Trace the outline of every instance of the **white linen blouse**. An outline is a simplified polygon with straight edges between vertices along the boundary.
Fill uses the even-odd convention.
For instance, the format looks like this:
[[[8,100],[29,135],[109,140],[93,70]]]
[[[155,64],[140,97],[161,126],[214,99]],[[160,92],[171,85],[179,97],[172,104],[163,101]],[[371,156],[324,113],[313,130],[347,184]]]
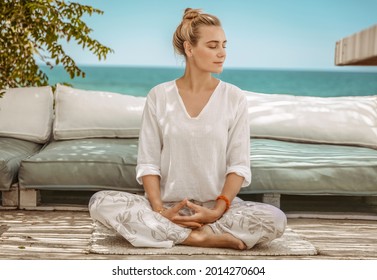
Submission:
[[[138,155],[136,171],[136,178],[139,184],[142,184],[142,177],[146,175],[156,175],[160,176],[161,197],[163,202],[175,202],[187,198],[202,202],[213,200],[220,194],[223,188],[227,174],[234,173],[245,178],[242,187],[248,186],[251,182],[250,159],[250,132],[248,120],[247,101],[243,92],[237,86],[221,81],[219,83],[205,106],[197,117],[191,117],[187,112],[177,87],[175,80],[156,85],[148,94],[143,114],[139,140]]]

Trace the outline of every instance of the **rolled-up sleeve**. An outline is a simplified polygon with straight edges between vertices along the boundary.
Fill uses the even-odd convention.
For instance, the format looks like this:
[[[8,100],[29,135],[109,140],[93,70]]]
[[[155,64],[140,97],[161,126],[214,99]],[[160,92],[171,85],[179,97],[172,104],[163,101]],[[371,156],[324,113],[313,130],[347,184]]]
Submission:
[[[156,117],[156,104],[155,106],[153,91],[148,96],[146,102],[143,113],[141,127],[139,137],[138,156],[137,160],[136,173],[136,179],[139,184],[142,184],[142,177],[146,175],[157,175],[161,177],[160,164],[161,159],[162,139],[161,131]]]
[[[247,100],[245,96],[240,102],[236,115],[234,119],[230,128],[228,136],[227,155],[227,169],[226,174],[235,173],[240,176],[244,177],[244,181],[242,187],[248,186],[251,182],[250,157],[250,129],[249,125],[248,116]]]

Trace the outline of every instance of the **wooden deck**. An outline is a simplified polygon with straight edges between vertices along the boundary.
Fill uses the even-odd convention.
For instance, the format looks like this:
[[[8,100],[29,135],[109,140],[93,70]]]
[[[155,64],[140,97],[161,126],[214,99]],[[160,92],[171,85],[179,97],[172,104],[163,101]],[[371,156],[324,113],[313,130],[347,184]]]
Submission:
[[[57,259],[61,260],[96,259],[205,259],[243,259],[239,257],[221,256],[147,256],[101,255],[88,253],[92,229],[92,220],[84,206],[75,211],[69,210],[63,211],[51,210],[0,210],[0,259],[14,260],[19,259],[38,260]],[[318,255],[301,257],[256,257],[252,259],[350,259],[354,260],[365,259],[377,260],[377,214],[373,205],[366,208],[364,203],[359,204],[358,199],[348,199],[334,203],[335,198],[323,198],[321,203],[314,200],[309,208],[308,202],[303,199],[292,198],[283,200],[282,208],[288,213],[288,226],[305,239],[310,241],[318,250]],[[295,211],[295,207],[299,207],[303,211]]]

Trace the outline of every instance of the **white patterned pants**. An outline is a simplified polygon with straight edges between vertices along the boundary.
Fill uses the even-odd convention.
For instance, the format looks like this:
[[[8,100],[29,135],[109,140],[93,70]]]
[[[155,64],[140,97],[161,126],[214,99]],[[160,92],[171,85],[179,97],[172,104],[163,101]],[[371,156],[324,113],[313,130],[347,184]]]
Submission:
[[[182,243],[191,233],[191,229],[182,227],[172,222],[153,210],[147,198],[143,196],[119,191],[101,191],[94,194],[91,198],[89,204],[89,210],[92,218],[109,228],[114,229],[135,247],[162,247],[169,248],[176,244]],[[230,209],[217,221],[209,225],[216,234],[229,233],[241,240],[246,244],[247,248],[252,248],[255,244],[267,243],[281,236],[285,229],[287,220],[285,214],[279,209],[271,205],[267,204],[249,201],[244,201],[239,198],[235,198],[232,203]],[[211,208],[216,202],[214,201],[203,203],[193,202],[209,208]],[[181,213],[185,215],[190,215],[190,209],[186,208]],[[177,203],[164,203],[164,207],[169,208]]]

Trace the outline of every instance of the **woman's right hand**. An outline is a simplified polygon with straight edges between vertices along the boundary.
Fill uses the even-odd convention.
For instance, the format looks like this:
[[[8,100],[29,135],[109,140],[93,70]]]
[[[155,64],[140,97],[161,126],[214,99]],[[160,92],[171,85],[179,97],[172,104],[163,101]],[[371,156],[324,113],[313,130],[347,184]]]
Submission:
[[[202,226],[203,225],[198,222],[192,221],[184,221],[178,222],[175,220],[181,216],[179,212],[179,211],[187,205],[187,199],[185,199],[180,202],[176,204],[172,207],[168,208],[161,212],[161,215],[168,219],[174,223],[180,226],[190,228],[198,228]]]

